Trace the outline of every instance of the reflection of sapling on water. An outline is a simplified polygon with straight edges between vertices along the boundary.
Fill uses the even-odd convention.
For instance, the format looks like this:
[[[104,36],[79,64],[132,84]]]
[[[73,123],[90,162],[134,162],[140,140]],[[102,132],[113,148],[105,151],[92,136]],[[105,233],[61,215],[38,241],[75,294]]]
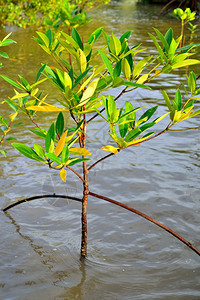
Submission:
[[[199,99],[200,89],[196,84],[196,76],[192,71],[188,76],[189,93],[184,87],[184,100],[179,88],[171,100],[165,90],[162,91],[167,110],[163,115],[157,116],[158,105],[148,108],[139,106],[135,107],[134,102],[126,101],[121,108],[116,101],[122,96],[139,88],[150,89],[148,83],[157,77],[176,69],[200,63],[197,59],[189,58],[195,53],[190,51],[192,46],[186,46],[180,49],[179,45],[181,37],[174,39],[172,29],[169,29],[164,36],[159,30],[155,29],[156,36],[149,34],[158,51],[157,55],[148,55],[137,62],[136,55],[145,50],[140,48],[140,44],[130,47],[128,41],[132,31],[127,31],[119,38],[113,35],[109,36],[100,28],[93,32],[85,44],[76,29],[74,27],[70,36],[62,31],[56,34],[49,30],[45,33],[38,32],[35,39],[45,52],[49,54],[58,63],[58,67],[50,67],[43,63],[38,73],[35,81],[32,85],[23,77],[19,75],[19,81],[14,81],[3,75],[1,77],[15,87],[15,95],[6,101],[14,110],[15,117],[22,112],[27,115],[34,127],[31,131],[41,138],[41,144],[34,144],[32,148],[19,142],[11,143],[20,153],[36,162],[58,171],[63,182],[67,182],[68,171],[73,172],[83,184],[83,198],[79,199],[75,197],[60,195],[43,195],[42,197],[64,197],[82,202],[82,233],[81,256],[85,257],[87,253],[87,203],[89,195],[98,198],[108,201],[131,211],[145,218],[166,230],[179,239],[199,255],[200,251],[170,229],[146,215],[134,209],[112,199],[91,192],[89,185],[88,173],[98,164],[126,149],[149,141],[170,130],[176,124],[200,114],[200,110],[194,111],[195,100]],[[91,162],[86,130],[90,123],[100,116],[109,126],[109,138],[113,141],[106,145],[103,140],[98,147],[109,153],[95,161]],[[41,92],[38,87],[45,81],[49,81],[54,87],[60,91],[62,98],[57,99],[57,104],[53,105],[48,103],[48,97]],[[37,123],[37,112],[54,112],[58,114],[53,123],[49,124],[49,130],[42,129]],[[74,123],[74,127],[65,127],[64,114],[70,115]],[[169,119],[167,126],[158,132],[156,125],[164,119]],[[95,43],[103,33],[104,42],[99,50],[94,47]],[[20,203],[41,198],[40,196],[35,196],[10,205],[4,211]],[[109,90],[117,87],[120,91],[116,97],[109,95]],[[76,169],[76,165],[80,166],[82,163],[82,175]],[[40,114],[40,123],[43,121]]]

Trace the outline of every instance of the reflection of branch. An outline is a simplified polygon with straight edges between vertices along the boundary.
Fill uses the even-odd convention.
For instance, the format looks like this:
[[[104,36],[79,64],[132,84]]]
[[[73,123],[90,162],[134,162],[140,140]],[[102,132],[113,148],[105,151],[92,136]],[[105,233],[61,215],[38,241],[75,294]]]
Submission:
[[[130,211],[146,219],[151,222],[160,227],[171,234],[178,239],[187,246],[200,256],[200,251],[196,248],[189,242],[185,240],[182,236],[179,235],[168,227],[167,227],[154,219],[143,213],[122,203],[114,200],[107,197],[105,197],[95,193],[89,192],[89,195],[106,201],[114,204]]]
[[[83,201],[79,198],[70,196],[60,195],[58,195],[54,193],[55,194],[49,195],[42,195],[32,196],[32,197],[21,200],[9,205],[9,206],[5,207],[7,208],[2,209],[3,212],[5,212],[11,208],[12,208],[20,204],[34,200],[35,200],[43,198],[61,198],[68,199],[80,202]]]
[[[103,157],[97,161],[88,168],[88,172],[89,171],[96,165],[107,158],[114,155],[114,153],[111,153]]]
[[[176,1],[177,0],[172,0],[164,6],[160,12],[159,15],[159,17],[168,6]]]

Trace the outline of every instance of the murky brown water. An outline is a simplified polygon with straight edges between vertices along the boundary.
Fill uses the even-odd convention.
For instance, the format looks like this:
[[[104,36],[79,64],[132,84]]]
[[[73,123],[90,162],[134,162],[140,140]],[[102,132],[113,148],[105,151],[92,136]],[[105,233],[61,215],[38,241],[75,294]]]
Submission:
[[[14,208],[6,215],[0,212],[0,241],[1,245],[0,256],[0,299],[8,300],[65,299],[138,299],[189,300],[200,299],[200,261],[199,257],[170,235],[136,215],[104,202],[90,197],[88,211],[88,257],[84,263],[79,260],[80,244],[80,203],[58,199],[40,200]],[[146,213],[175,230],[200,249],[199,160],[199,131],[170,133],[132,150],[122,151],[118,157],[114,157],[99,165],[91,171],[90,180],[91,191],[116,199]],[[10,147],[7,160],[1,157],[0,182],[0,208],[10,203],[28,196],[45,193],[56,193],[80,196],[81,185],[73,175],[68,177],[67,184],[62,183],[57,174],[20,156]],[[127,30],[133,30],[131,43],[135,44],[141,42],[153,52],[152,44],[147,34],[154,26],[164,31],[171,25],[177,33],[179,29],[176,20],[166,17],[156,19],[160,8],[156,6],[136,6],[134,0],[113,3],[92,13],[93,21],[80,31],[88,36],[96,27],[101,26],[109,33],[120,35]],[[0,39],[12,30],[12,37],[18,44],[9,48],[10,62],[4,61],[3,72],[14,79],[18,73],[30,80],[34,78],[41,62],[45,63],[48,59],[31,38],[34,34],[34,29],[25,29],[8,28],[0,31]],[[184,77],[184,73],[174,73],[152,84],[153,91],[138,90],[136,94],[126,96],[141,105],[163,103],[161,92],[154,90],[162,85],[171,93]],[[94,154],[94,159],[103,155],[100,147],[108,142],[107,127],[102,121],[97,121],[89,128],[89,148]],[[23,132],[22,142],[32,143],[34,136],[18,127],[15,135],[20,138]],[[1,81],[0,92],[1,101],[11,93],[10,87]],[[187,122],[191,127],[199,125],[199,117]],[[56,97],[52,88],[47,88],[52,98]],[[165,112],[165,106],[159,108],[160,113]],[[50,118],[55,116],[46,116],[46,124]],[[199,66],[195,69],[199,73]]]

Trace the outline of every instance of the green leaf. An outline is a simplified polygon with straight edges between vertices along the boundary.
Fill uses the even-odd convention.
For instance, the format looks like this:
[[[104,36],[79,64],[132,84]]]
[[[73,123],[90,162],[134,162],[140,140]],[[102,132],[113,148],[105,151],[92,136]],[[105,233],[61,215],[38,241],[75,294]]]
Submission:
[[[171,27],[166,33],[165,35],[165,39],[167,42],[170,47],[170,45],[171,44],[173,37],[173,31]]]
[[[0,150],[0,152],[3,156],[4,155],[5,158],[6,156],[6,154],[7,152],[3,150]]]
[[[188,77],[188,86],[190,90],[191,94],[193,94],[196,88],[196,77],[194,73],[195,72],[190,72],[190,73]]]
[[[37,31],[36,33],[40,39],[40,44],[42,40],[43,44],[47,47],[48,50],[49,46],[49,39],[48,38],[44,33],[40,32]]]
[[[151,89],[151,88],[145,85],[132,82],[128,81],[125,81],[124,84],[126,86],[136,87],[140,88]]]
[[[38,156],[43,157],[41,158],[45,158],[45,153],[43,149],[40,145],[36,144],[32,145],[34,146],[34,149]]]
[[[71,37],[72,35],[73,40],[74,39],[81,49],[82,51],[83,49],[83,44],[81,39],[80,36],[75,28],[76,27],[73,27]]]
[[[145,112],[139,119],[140,120],[146,119],[145,120],[145,122],[149,120],[151,117],[156,111],[158,107],[159,106],[155,106],[151,108],[146,111]],[[144,123],[143,121],[141,124]]]
[[[89,38],[87,42],[87,43],[91,44],[91,43],[96,41],[98,39],[102,32],[103,28],[104,27],[101,27],[99,28],[92,33]]]
[[[182,98],[179,88],[178,88],[176,92],[174,101],[173,102],[173,106],[175,110],[180,111],[182,107]]]
[[[0,56],[4,58],[9,58],[8,54],[5,52],[0,52]]]
[[[170,112],[172,109],[169,97],[165,90],[161,90],[163,97]]]
[[[129,31],[125,32],[120,38],[120,41],[122,44],[125,39],[129,39],[130,36],[132,32],[130,29]]]
[[[57,163],[57,164],[61,164],[61,161],[55,154],[51,153],[46,153],[46,156],[52,160],[53,161]]]
[[[51,144],[51,140],[53,140],[54,143],[55,139],[55,128],[54,123],[52,123],[47,133],[45,140],[45,146],[46,152],[49,152],[49,149]]]
[[[60,138],[62,134],[64,129],[64,117],[62,112],[61,111],[58,115],[56,122],[56,132],[59,136]]]
[[[0,75],[0,77],[12,85],[20,89],[20,90],[24,90],[21,86],[12,80],[7,77],[3,75]]]
[[[3,124],[7,127],[8,127],[8,123],[6,119],[1,116],[0,117],[0,123]]]
[[[120,77],[122,69],[122,60],[120,60],[116,65],[114,69],[113,75],[115,77],[113,78]]]
[[[123,125],[119,125],[119,129],[120,135],[123,139],[126,135],[128,130],[128,124],[121,124]]]
[[[44,162],[44,161],[41,157],[40,158],[37,154],[33,149],[26,145],[19,143],[12,143],[13,146],[21,153],[25,156],[29,158],[40,162]]]
[[[152,57],[153,56],[149,56],[149,57],[144,58],[137,63],[134,68],[133,73],[133,78],[138,77],[144,68],[147,63]]]
[[[179,62],[173,65],[172,64],[172,69],[174,69],[184,67],[191,65],[198,64],[200,63],[200,61],[195,59],[186,59],[186,60]]]
[[[92,159],[85,158],[81,158],[83,159],[70,159],[70,164],[69,162],[68,166],[72,166],[76,164],[84,161],[88,161]]]
[[[141,132],[142,131],[138,128],[134,128],[136,129],[131,130],[127,135],[125,139],[126,142],[130,142],[138,136]]]
[[[38,81],[40,77],[46,66],[46,64],[43,64],[39,70],[36,77],[36,83]]]
[[[112,86],[114,88],[124,85],[124,79],[120,77],[115,77],[117,78],[114,78]]]
[[[16,112],[18,109],[14,102],[13,102],[10,100],[5,99],[4,102],[5,102]]]
[[[112,35],[110,41],[110,49],[112,53],[118,56],[121,51],[121,43],[120,41],[116,36]]]
[[[63,164],[65,164],[69,157],[69,150],[68,145],[65,145],[65,146],[62,152],[61,156],[61,160]]]
[[[2,46],[7,46],[11,44],[12,43],[17,43],[13,40],[11,39],[7,39],[2,41]]]
[[[45,139],[46,137],[46,131],[40,128],[36,128],[38,129],[31,129],[30,131],[37,135],[37,136],[41,137]]]
[[[158,29],[154,28],[152,29],[154,29],[156,33],[163,45],[164,50],[167,51],[168,51],[169,47],[169,45],[166,39]]]
[[[108,58],[104,52],[102,52],[99,48],[98,51],[100,54],[109,72],[112,77],[113,75],[113,69],[111,64]]]
[[[163,59],[166,63],[167,61],[167,59],[165,55],[158,42],[157,43],[157,39],[150,33],[148,33],[150,37],[153,41],[158,51],[160,59],[161,59],[161,60],[163,64]]]

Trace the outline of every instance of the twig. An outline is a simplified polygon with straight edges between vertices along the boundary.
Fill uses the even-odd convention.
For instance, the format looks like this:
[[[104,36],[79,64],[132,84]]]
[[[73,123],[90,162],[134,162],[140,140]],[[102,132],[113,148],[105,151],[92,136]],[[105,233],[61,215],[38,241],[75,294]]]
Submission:
[[[88,172],[89,171],[95,166],[102,161],[109,157],[114,155],[114,153],[111,153],[107,155],[97,161],[88,168]]]
[[[79,178],[80,179],[84,182],[84,180],[82,176],[77,172],[75,170],[68,166],[66,166],[67,168],[76,174]]]
[[[158,226],[165,230],[178,239],[183,243],[189,247],[191,249],[197,254],[200,256],[200,251],[189,242],[168,227],[164,225],[147,215],[137,210],[126,205],[122,203],[95,193],[89,192],[89,195],[106,201],[114,204],[130,211],[144,218]]]
[[[24,199],[16,202],[10,205],[3,209],[1,210],[4,212],[5,212],[10,209],[20,204],[34,200],[40,199],[43,198],[61,198],[68,199],[80,202],[83,200],[76,197],[62,195],[58,195],[54,193],[54,194],[50,195],[52,194],[46,195],[41,195],[33,196],[29,198]]]

